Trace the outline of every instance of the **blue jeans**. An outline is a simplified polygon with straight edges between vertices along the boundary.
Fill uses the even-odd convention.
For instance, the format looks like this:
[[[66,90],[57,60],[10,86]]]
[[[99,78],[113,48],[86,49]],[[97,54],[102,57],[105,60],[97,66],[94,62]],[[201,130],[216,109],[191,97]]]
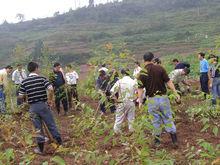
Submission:
[[[5,113],[6,111],[6,107],[5,98],[6,100],[5,96],[4,89],[2,85],[0,85],[0,113]]]
[[[216,105],[214,104],[216,104],[216,99],[220,98],[220,78],[213,78],[212,89],[212,104]]]
[[[45,139],[44,139],[42,123],[43,122],[45,123],[48,129],[53,137],[59,144],[62,142],[60,133],[59,133],[54,120],[53,116],[49,107],[46,102],[37,102],[39,103],[31,104],[30,107],[30,116],[34,125],[35,129],[36,129],[37,137],[37,142],[40,143],[44,143]]]
[[[162,131],[162,124],[164,124],[165,130],[169,133],[176,133],[176,127],[173,121],[172,113],[171,108],[170,102],[167,96],[156,96],[148,99],[148,111],[149,113],[152,117],[152,123],[154,127],[154,134],[156,135],[160,135]]]

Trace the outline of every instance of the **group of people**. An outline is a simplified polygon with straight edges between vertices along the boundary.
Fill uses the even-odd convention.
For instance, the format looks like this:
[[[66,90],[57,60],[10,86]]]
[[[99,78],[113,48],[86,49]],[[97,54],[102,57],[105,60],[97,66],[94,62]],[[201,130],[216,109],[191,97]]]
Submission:
[[[219,58],[218,56],[211,54],[206,60],[205,55],[205,53],[200,53],[199,52],[198,57],[200,61],[200,82],[202,91],[204,94],[204,98],[205,100],[210,93],[210,88],[211,90],[212,98],[212,104],[215,105],[219,102],[220,94],[220,66],[218,62]]]
[[[96,82],[96,87],[100,94],[100,109],[103,114],[106,110],[106,102],[110,101],[110,107],[114,107],[115,113],[115,119],[114,130],[115,134],[121,133],[121,127],[124,120],[127,119],[128,121],[128,127],[130,132],[134,131],[133,123],[135,119],[135,103],[140,107],[147,105],[149,114],[152,115],[152,123],[154,127],[155,143],[156,145],[160,145],[160,137],[162,130],[161,124],[164,124],[166,131],[170,133],[173,144],[177,147],[177,142],[176,127],[173,120],[170,102],[167,95],[167,86],[171,89],[176,97],[176,100],[179,101],[180,97],[173,83],[174,80],[177,86],[181,81],[188,85],[184,80],[185,75],[189,74],[190,71],[189,68],[184,67],[183,69],[179,68],[172,72],[170,78],[166,71],[162,66],[160,59],[154,57],[153,53],[149,52],[143,55],[144,63],[144,68],[141,68],[140,62],[135,62],[135,68],[132,76],[128,68],[121,69],[121,79],[117,71],[114,70],[110,72],[104,64],[99,70],[99,75]],[[107,99],[102,99],[103,97],[107,96]]]
[[[96,83],[96,88],[100,96],[99,108],[104,115],[109,108],[115,115],[114,130],[115,134],[120,134],[123,121],[127,118],[129,130],[131,133],[135,131],[133,125],[135,118],[135,110],[137,105],[140,108],[147,106],[148,111],[151,116],[152,121],[155,145],[160,145],[160,138],[163,127],[170,135],[174,146],[178,147],[177,140],[176,127],[174,123],[170,101],[167,94],[167,87],[173,92],[177,102],[180,102],[180,95],[184,94],[185,90],[182,90],[182,85],[186,85],[186,90],[189,90],[191,85],[185,78],[190,72],[190,64],[183,62],[179,62],[177,58],[172,61],[175,67],[169,75],[163,67],[160,59],[155,57],[153,53],[148,52],[143,55],[144,65],[142,68],[139,62],[135,62],[135,68],[132,75],[129,69],[124,68],[119,71],[115,70],[109,70],[104,63],[98,71],[99,73]],[[51,110],[55,103],[58,115],[61,112],[60,103],[62,103],[65,116],[73,105],[72,97],[77,105],[79,100],[77,90],[77,85],[79,77],[72,65],[66,65],[66,74],[63,70],[60,63],[53,64],[53,72],[49,74],[49,79],[39,75],[39,65],[34,62],[30,62],[27,67],[29,74],[28,76],[20,63],[12,75],[12,80],[16,86],[17,104],[18,106],[28,101],[30,107],[30,115],[36,130],[38,147],[35,149],[35,153],[42,154],[44,150],[44,144],[49,140],[44,135],[42,125],[45,123],[51,134],[58,144],[62,145],[62,138],[56,126]],[[218,57],[214,56],[210,57],[210,64],[205,58],[205,53],[199,53],[200,67],[200,78],[201,88],[204,93],[204,98],[209,92],[209,85],[208,83],[211,77],[212,92],[213,94],[213,105],[219,96],[220,75],[218,61]],[[13,66],[8,66],[0,71],[0,108],[2,114],[6,112],[5,94],[8,84],[8,77],[13,71]]]
[[[18,106],[22,104],[27,101],[30,106],[29,110],[31,119],[33,123],[37,135],[36,139],[37,141],[38,147],[34,149],[34,152],[38,154],[43,154],[44,148],[44,144],[49,140],[44,134],[43,128],[43,124],[45,124],[53,137],[60,146],[62,142],[61,136],[56,126],[51,110],[55,104],[58,114],[60,114],[60,102],[62,102],[65,116],[70,108],[72,108],[73,98],[75,103],[78,104],[79,100],[77,90],[77,85],[79,77],[76,71],[74,70],[72,65],[67,65],[66,70],[67,70],[66,75],[62,69],[60,63],[55,63],[53,67],[53,71],[50,75],[48,80],[44,77],[40,76],[39,65],[34,62],[30,62],[27,67],[29,73],[28,77],[21,64],[17,65],[17,69],[13,72],[13,66],[8,66],[1,70],[0,71],[0,107],[1,113],[6,113],[6,103],[5,99],[7,96],[7,91],[9,87],[8,77],[12,73],[12,80],[16,87],[17,103]]]
[[[53,67],[53,71],[49,74],[49,80],[50,82],[53,86],[55,90],[55,103],[58,114],[60,114],[60,103],[62,102],[65,114],[67,114],[68,110],[72,108],[73,108],[73,100],[77,105],[79,102],[78,94],[77,89],[77,85],[79,77],[77,72],[72,68],[74,67],[70,64],[66,66],[66,73],[64,73],[60,63],[55,63]],[[17,69],[13,71],[13,67],[9,65],[3,69],[0,70],[0,112],[5,113],[6,111],[6,94],[7,90],[11,90],[9,84],[9,77],[11,76],[12,83],[13,83],[16,89],[16,96],[20,95],[19,94],[19,90],[22,83],[28,76],[25,70],[21,64],[17,64]],[[22,99],[21,100],[18,96],[17,98],[17,106],[19,106],[26,102],[26,98]]]
[[[102,98],[107,96],[107,99],[100,99],[100,108],[103,114],[106,112],[106,102],[110,101],[111,112],[116,112],[114,130],[115,134],[121,133],[121,126],[126,117],[128,121],[129,131],[133,133],[134,129],[132,124],[135,119],[135,102],[141,107],[146,105],[149,113],[152,117],[152,125],[154,126],[155,144],[160,145],[160,137],[162,130],[161,124],[165,126],[166,131],[170,133],[173,144],[176,146],[177,142],[176,127],[173,120],[170,102],[167,95],[167,87],[172,90],[176,98],[176,102],[180,104],[180,96],[187,94],[191,91],[191,84],[186,80],[190,72],[190,64],[187,62],[181,62],[177,59],[173,59],[174,69],[168,74],[162,66],[162,63],[160,59],[154,57],[153,53],[149,52],[143,56],[144,62],[144,67],[142,68],[139,62],[135,62],[135,68],[132,76],[128,69],[122,69],[121,72],[122,77],[120,79],[118,72],[114,70],[110,73],[104,64],[99,70],[99,75],[96,84],[97,89],[101,94]],[[212,104],[216,105],[216,100],[219,100],[220,96],[220,66],[218,63],[218,56],[210,55],[207,62],[204,53],[198,53],[198,58],[200,61],[200,80],[201,90],[204,94],[204,98],[206,99],[211,87],[212,99]],[[114,111],[111,110],[113,106]],[[112,75],[114,79],[111,79]]]

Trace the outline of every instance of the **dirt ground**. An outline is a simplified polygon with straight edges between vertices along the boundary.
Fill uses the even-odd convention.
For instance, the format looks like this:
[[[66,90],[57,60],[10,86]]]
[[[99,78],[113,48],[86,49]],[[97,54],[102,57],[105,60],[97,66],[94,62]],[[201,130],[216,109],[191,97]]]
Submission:
[[[182,104],[178,105],[174,105],[174,109],[176,110],[176,121],[175,121],[177,128],[179,147],[178,149],[174,149],[171,145],[171,140],[169,134],[165,133],[162,134],[162,145],[159,147],[162,149],[166,149],[176,160],[176,164],[183,165],[187,164],[185,153],[186,155],[187,146],[197,146],[197,139],[204,139],[213,144],[218,144],[220,140],[220,137],[216,137],[209,132],[201,132],[202,124],[198,121],[191,121],[187,115],[185,111],[190,107],[195,105],[202,104],[202,101],[196,98],[193,98],[186,96],[183,99]],[[71,110],[68,116],[57,116],[55,111],[54,113],[57,121],[58,121],[62,137],[64,141],[64,145],[67,145],[71,141],[73,137],[71,129],[69,126],[73,120],[69,116],[79,117],[81,115],[83,115],[83,111],[79,111]],[[114,156],[115,154],[123,152],[123,146],[112,146],[110,142],[105,145],[104,146],[101,142],[97,149],[101,151],[105,152],[106,150]],[[37,156],[37,158],[31,163],[35,165],[39,165],[45,161],[49,161],[52,156],[54,151],[47,148],[46,155],[42,156]],[[98,105],[98,101],[93,100],[87,96],[80,96],[81,102],[91,106],[94,109],[96,109]],[[85,66],[81,66],[81,76],[83,80],[86,77],[89,70],[90,70],[87,65],[83,65]],[[74,162],[73,157],[67,156],[64,159],[68,165],[77,164],[82,164],[79,162]],[[109,113],[105,116],[104,120],[107,120],[108,123],[114,123],[114,115]],[[82,146],[86,143],[86,139],[75,139],[76,142],[79,143],[78,146]],[[105,135],[110,132],[106,132],[98,139],[101,141]],[[5,144],[2,148],[4,149],[8,148],[11,144]],[[157,150],[153,147],[152,145],[152,150]],[[194,82],[196,85],[197,83],[195,80]]]

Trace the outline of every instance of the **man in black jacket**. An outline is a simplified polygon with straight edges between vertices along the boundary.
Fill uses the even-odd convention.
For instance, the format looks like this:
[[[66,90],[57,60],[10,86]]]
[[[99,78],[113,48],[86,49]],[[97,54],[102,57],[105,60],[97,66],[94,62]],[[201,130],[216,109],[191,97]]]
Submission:
[[[50,75],[50,80],[53,85],[53,86],[55,90],[55,100],[56,108],[59,115],[60,113],[60,102],[62,102],[65,114],[66,115],[67,115],[68,109],[68,105],[67,96],[65,88],[65,81],[64,76],[61,70],[61,66],[60,63],[55,63],[53,67],[54,67],[52,75]]]

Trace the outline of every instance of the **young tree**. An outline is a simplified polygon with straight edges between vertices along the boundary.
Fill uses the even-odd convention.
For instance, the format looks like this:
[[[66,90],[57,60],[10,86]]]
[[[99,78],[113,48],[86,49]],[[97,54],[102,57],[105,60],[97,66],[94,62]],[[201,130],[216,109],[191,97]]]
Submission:
[[[39,61],[43,54],[44,44],[42,40],[38,40],[35,45],[34,50],[31,55],[33,60],[37,62],[39,62]]]
[[[27,53],[24,46],[20,44],[16,44],[16,45],[12,52],[12,57],[14,61],[12,61],[17,63],[18,62],[22,62],[22,60],[24,60],[26,56],[27,58]]]

